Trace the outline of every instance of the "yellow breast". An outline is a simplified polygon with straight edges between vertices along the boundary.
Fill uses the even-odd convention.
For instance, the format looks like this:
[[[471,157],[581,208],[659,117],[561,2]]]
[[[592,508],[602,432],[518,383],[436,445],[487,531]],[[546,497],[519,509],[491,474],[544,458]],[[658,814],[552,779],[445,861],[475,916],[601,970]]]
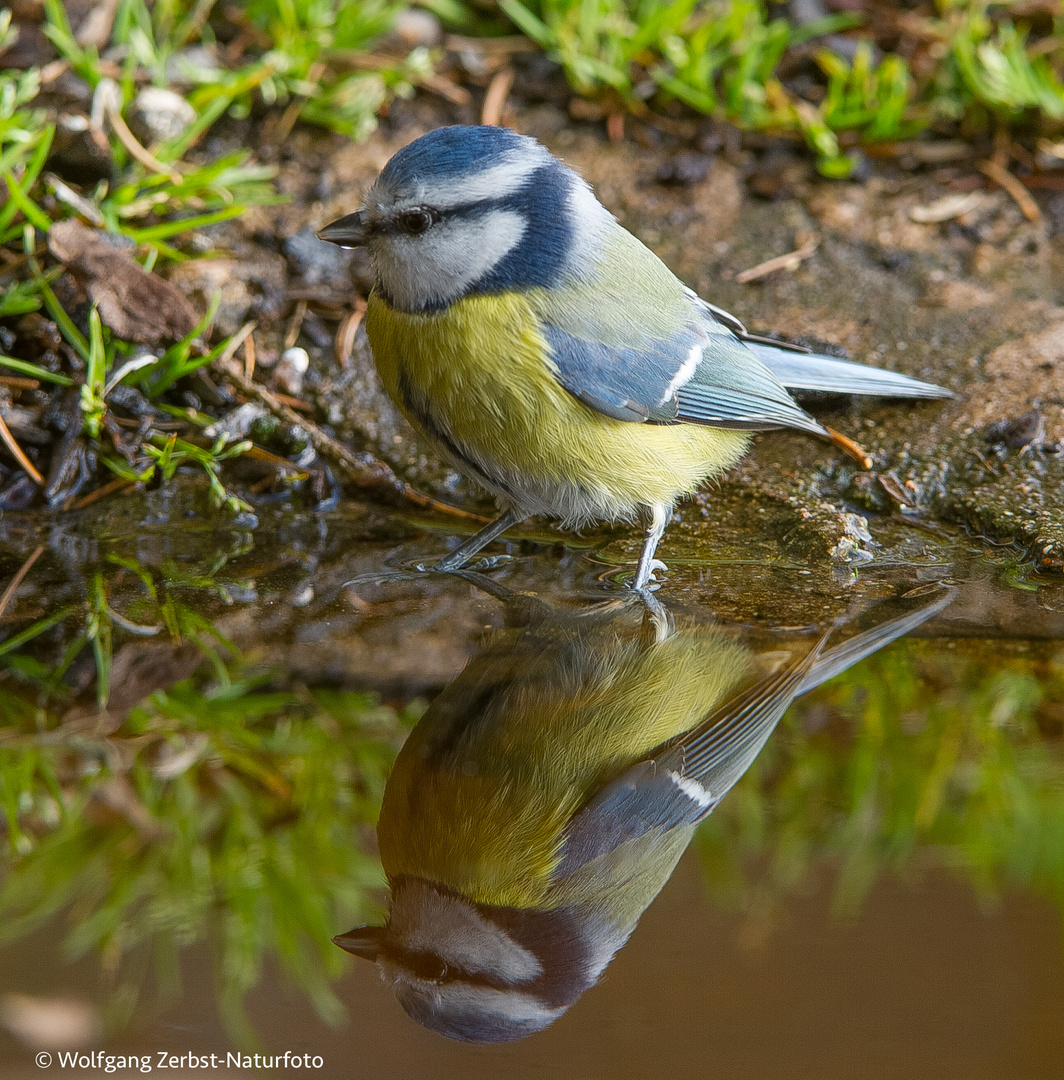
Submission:
[[[549,350],[531,306],[519,293],[465,298],[439,313],[409,314],[396,311],[375,294],[370,297],[366,327],[383,385],[413,425],[465,470],[523,513],[560,517],[572,525],[586,520],[631,518],[639,506],[660,503],[668,505],[738,459],[747,446],[747,433],[686,424],[660,425],[623,422],[598,413],[569,394],[554,377]]]

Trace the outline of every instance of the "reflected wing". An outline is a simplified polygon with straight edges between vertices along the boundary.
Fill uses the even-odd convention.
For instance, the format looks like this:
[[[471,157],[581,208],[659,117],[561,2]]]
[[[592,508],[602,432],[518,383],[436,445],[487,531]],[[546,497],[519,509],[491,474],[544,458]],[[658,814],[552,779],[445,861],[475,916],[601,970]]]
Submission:
[[[752,763],[794,698],[830,679],[858,661],[914,629],[952,602],[957,590],[946,587],[941,596],[914,611],[898,616],[824,651],[828,631],[804,658],[788,665],[751,687],[690,731],[623,772],[574,815],[566,834],[557,876],[567,875],[586,863],[651,830],[666,831],[680,826],[697,824],[711,812]]]
[[[828,636],[824,636],[803,660],[787,665],[734,699],[678,740],[665,745],[656,754],[635,764],[596,795],[573,818],[567,831],[556,876],[564,876],[625,842],[653,830],[667,831],[682,825],[693,825],[706,817],[751,764],[816,664]]]
[[[823,653],[818,659],[804,680],[797,694],[805,694],[891,642],[904,636],[948,606],[956,598],[957,590],[954,586],[940,585],[941,595],[921,607],[883,623],[842,642]]]

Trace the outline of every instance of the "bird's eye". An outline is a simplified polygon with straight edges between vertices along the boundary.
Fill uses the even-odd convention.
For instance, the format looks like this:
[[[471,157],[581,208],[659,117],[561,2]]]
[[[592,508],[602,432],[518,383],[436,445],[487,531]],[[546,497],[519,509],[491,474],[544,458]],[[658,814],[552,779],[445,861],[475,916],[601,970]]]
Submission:
[[[433,223],[433,216],[429,210],[420,209],[404,212],[398,218],[398,224],[401,230],[410,235],[419,235],[425,232]]]

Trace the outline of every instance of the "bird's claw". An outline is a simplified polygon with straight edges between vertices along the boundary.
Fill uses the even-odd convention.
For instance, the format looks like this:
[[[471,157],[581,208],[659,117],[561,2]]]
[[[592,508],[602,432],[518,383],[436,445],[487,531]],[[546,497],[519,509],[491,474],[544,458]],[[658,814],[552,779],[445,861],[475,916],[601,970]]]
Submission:
[[[478,572],[483,572],[494,569],[511,561],[513,557],[507,554],[499,554],[491,556],[487,556],[477,560],[468,562],[464,565],[463,569]]]
[[[655,571],[660,570],[667,573],[668,569],[667,564],[656,558],[651,560],[646,570],[645,574],[638,576],[632,587],[634,591],[641,593],[652,593],[661,587],[655,576]]]
[[[505,554],[499,554],[465,561],[459,564],[453,564],[444,559],[432,565],[418,564],[416,569],[422,572],[432,572],[449,573],[464,571],[482,572],[493,569],[512,560],[512,556]]]

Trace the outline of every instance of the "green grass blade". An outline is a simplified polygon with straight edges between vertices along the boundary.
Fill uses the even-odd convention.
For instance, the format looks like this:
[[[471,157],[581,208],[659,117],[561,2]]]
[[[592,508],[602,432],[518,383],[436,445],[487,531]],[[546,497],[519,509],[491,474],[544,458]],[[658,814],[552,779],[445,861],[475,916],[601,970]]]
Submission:
[[[46,277],[41,272],[35,258],[30,258],[29,264],[35,280],[40,288],[45,304],[64,336],[86,362],[90,360],[90,348],[87,341],[72,321],[50,287]]]
[[[0,657],[20,647],[70,616],[77,609],[77,605],[70,605],[36,622],[26,629],[3,642],[0,646]]]
[[[74,380],[64,375],[52,372],[31,363],[14,358],[0,355],[0,366],[10,368],[31,377],[44,381],[64,386],[74,385]]]
[[[186,231],[205,227],[235,218],[246,211],[246,206],[238,204],[214,212],[191,218],[183,219],[141,229],[126,229],[124,233],[140,243],[153,243],[179,234]]]
[[[22,192],[28,194],[43,168],[53,141],[55,130],[55,125],[48,125],[41,134],[38,144],[30,161],[27,165],[19,185]],[[0,211],[0,231],[5,230],[9,225],[20,208],[17,202],[13,200]]]
[[[3,177],[4,181],[8,188],[11,200],[17,211],[21,211],[28,221],[36,228],[46,233],[52,224],[50,218],[28,198],[10,172],[4,172]]]

